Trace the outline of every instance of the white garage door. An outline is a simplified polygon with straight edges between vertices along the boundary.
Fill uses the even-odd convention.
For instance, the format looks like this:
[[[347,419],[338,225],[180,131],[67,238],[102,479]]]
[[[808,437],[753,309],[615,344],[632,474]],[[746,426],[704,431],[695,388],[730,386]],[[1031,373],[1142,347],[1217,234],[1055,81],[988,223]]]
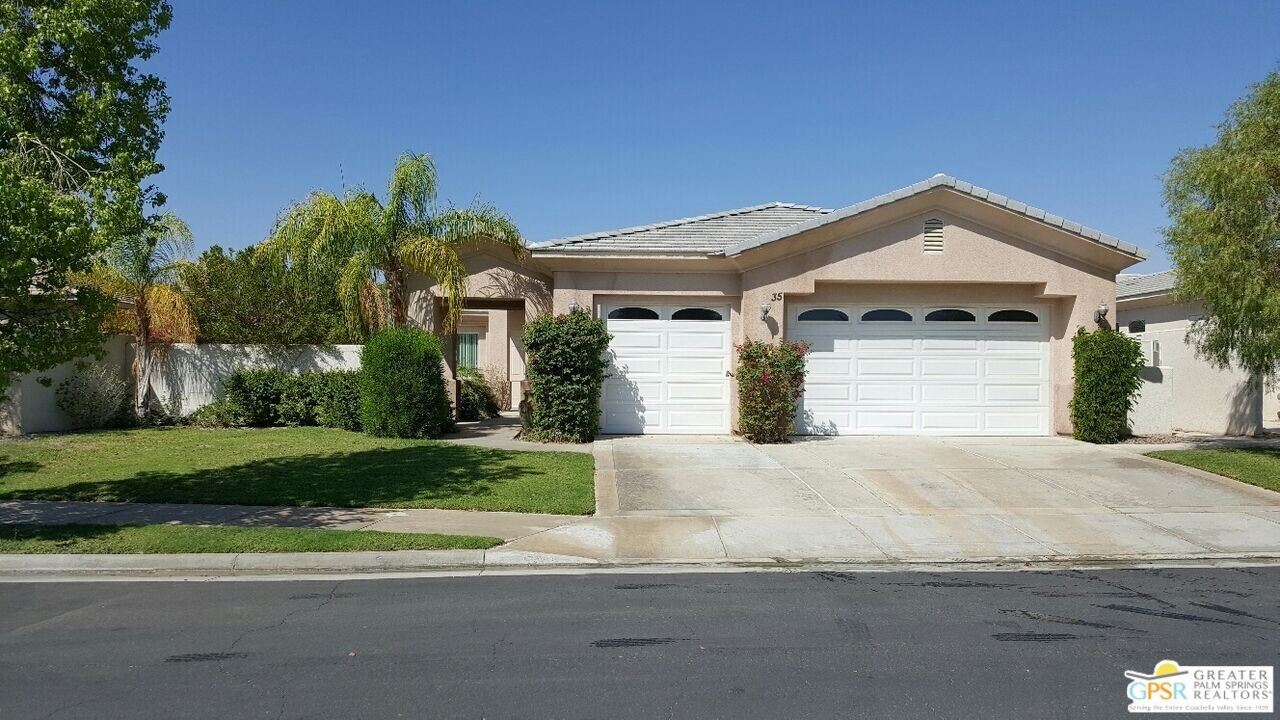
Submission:
[[[806,434],[1034,435],[1050,434],[1049,331],[1048,309],[1036,307],[908,307],[884,306],[799,307],[790,318],[789,337],[811,343],[805,390],[797,417],[798,431]]]
[[[609,351],[611,366],[602,390],[601,432],[608,434],[654,433],[725,433],[729,431],[729,394],[730,320],[728,307],[695,305],[619,304],[604,308],[607,326],[613,337]]]

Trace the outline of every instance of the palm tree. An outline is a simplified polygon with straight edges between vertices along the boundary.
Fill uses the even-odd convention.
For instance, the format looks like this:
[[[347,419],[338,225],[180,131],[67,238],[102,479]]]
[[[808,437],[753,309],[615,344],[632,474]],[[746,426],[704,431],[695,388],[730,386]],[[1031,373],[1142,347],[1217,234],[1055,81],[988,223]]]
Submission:
[[[385,205],[372,193],[361,189],[338,195],[322,191],[313,192],[307,199],[288,208],[277,222],[266,246],[287,262],[302,268],[324,267],[338,274],[338,292],[353,328],[362,332],[378,329],[387,313],[393,326],[408,324],[407,272],[414,271],[430,276],[441,288],[447,302],[443,328],[450,332],[461,315],[467,272],[459,253],[463,246],[477,244],[506,248],[520,259],[526,251],[523,240],[513,222],[491,205],[476,203],[467,208],[436,206],[437,176],[433,160],[426,154],[404,153],[397,159],[390,181]],[[379,281],[385,282],[385,299]]]
[[[132,370],[135,382],[134,410],[139,420],[145,417],[155,342],[167,343],[194,340],[196,327],[193,314],[185,298],[176,285],[177,269],[189,259],[193,245],[191,230],[183,221],[170,212],[149,220],[143,233],[118,239],[102,256],[84,282],[118,299],[130,317],[125,325],[132,331],[135,341],[135,356]]]

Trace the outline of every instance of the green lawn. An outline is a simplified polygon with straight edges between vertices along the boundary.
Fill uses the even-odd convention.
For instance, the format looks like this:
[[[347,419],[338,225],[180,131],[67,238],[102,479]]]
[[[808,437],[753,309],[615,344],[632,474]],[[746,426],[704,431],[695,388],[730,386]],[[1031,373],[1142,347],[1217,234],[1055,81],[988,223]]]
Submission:
[[[46,554],[67,553],[129,554],[311,552],[463,549],[486,549],[501,544],[501,539],[485,537],[298,528],[258,527],[223,527],[164,525],[136,526],[63,525],[38,527],[26,526],[0,529],[0,553]]]
[[[319,428],[288,428],[256,430],[176,428],[94,432],[0,441],[0,500],[67,500],[313,506],[433,508],[573,514],[588,514],[594,511],[593,458],[587,453],[508,451],[432,441],[382,439],[345,431]]]
[[[1256,447],[1252,448],[1189,450],[1168,450],[1151,452],[1148,456],[1203,470],[1275,491],[1280,491],[1280,447]]]

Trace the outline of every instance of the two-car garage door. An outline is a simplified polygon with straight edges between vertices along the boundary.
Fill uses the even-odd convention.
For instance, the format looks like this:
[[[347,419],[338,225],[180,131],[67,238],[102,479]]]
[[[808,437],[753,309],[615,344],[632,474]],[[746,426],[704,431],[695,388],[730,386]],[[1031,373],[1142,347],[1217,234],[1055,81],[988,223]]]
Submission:
[[[801,307],[791,319],[789,336],[811,343],[806,386],[797,421],[798,431],[808,434],[1030,435],[1046,435],[1050,430],[1049,333],[1047,311],[1041,308],[901,307],[891,306]]]

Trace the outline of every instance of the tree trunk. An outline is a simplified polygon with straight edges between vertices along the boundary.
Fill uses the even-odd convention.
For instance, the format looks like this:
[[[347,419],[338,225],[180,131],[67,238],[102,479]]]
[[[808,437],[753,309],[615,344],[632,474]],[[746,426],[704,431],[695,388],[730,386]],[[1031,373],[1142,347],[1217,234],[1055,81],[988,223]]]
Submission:
[[[405,285],[404,269],[399,262],[392,262],[384,271],[384,276],[386,280],[392,325],[396,327],[404,327],[408,325],[408,300]]]
[[[144,291],[136,294],[135,301],[135,313],[136,319],[134,373],[135,389],[134,411],[137,421],[145,420],[147,411],[146,404],[150,383],[151,359],[149,341],[150,318]]]

